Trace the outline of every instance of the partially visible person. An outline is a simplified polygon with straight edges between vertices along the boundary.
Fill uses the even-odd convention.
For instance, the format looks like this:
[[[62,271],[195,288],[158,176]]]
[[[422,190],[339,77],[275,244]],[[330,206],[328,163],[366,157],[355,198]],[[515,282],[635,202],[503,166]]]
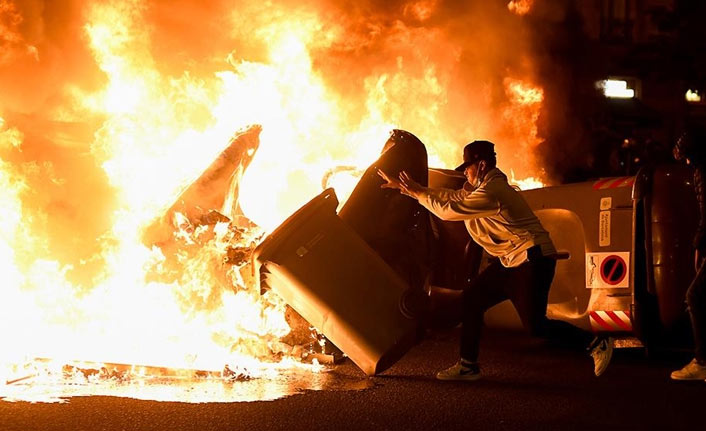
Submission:
[[[694,177],[694,187],[697,199],[699,216],[698,226],[693,240],[695,269],[696,273],[686,293],[686,303],[691,323],[694,342],[694,359],[682,368],[671,373],[671,378],[675,380],[706,380],[706,273],[705,269],[706,247],[706,190],[704,186],[704,177],[706,165],[706,149],[703,148],[706,143],[706,130],[698,127],[692,127],[678,139],[673,149],[673,155],[676,160],[683,161],[693,167]]]
[[[610,338],[594,338],[590,333],[562,321],[547,319],[546,314],[549,290],[554,276],[556,263],[556,250],[550,236],[519,192],[508,184],[506,175],[497,168],[494,144],[488,141],[474,141],[464,147],[463,162],[456,170],[463,172],[467,180],[462,189],[456,190],[427,188],[416,182],[403,170],[396,179],[379,170],[379,174],[385,182],[381,187],[395,189],[417,200],[432,213],[443,220],[459,220],[464,222],[470,235],[488,254],[497,258],[481,272],[471,285],[464,291],[460,359],[455,365],[436,374],[438,379],[471,381],[480,378],[479,347],[484,314],[487,309],[504,300],[510,299],[518,313],[523,324],[532,334],[566,344],[588,347],[594,360],[594,373],[601,376],[611,360],[614,341]]]

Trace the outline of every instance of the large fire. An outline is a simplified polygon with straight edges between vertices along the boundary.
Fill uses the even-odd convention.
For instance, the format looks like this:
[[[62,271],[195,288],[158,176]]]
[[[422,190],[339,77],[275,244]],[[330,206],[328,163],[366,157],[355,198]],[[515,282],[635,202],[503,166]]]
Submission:
[[[234,399],[233,393],[220,389],[202,397],[169,389],[145,389],[158,384],[144,378],[156,370],[173,370],[168,376],[197,369],[204,382],[278,376],[296,371],[316,373],[322,367],[303,361],[301,350],[282,339],[291,331],[285,318],[285,304],[271,292],[262,294],[252,280],[248,252],[292,212],[321,191],[322,181],[335,187],[343,203],[363,169],[376,159],[391,128],[409,129],[427,143],[431,166],[453,167],[464,142],[477,137],[500,137],[532,150],[538,142],[535,124],[543,93],[530,80],[506,79],[507,102],[497,114],[502,127],[478,117],[461,127],[443,113],[459,82],[447,71],[458,59],[454,46],[441,32],[395,23],[389,31],[393,61],[364,73],[360,96],[345,88],[348,70],[317,64],[317,52],[328,49],[353,55],[370,45],[350,46],[345,27],[324,12],[303,8],[250,5],[228,13],[245,24],[256,13],[258,28],[246,35],[259,48],[220,52],[223,62],[175,71],[162,64],[155,41],[160,38],[145,1],[93,1],[81,9],[81,40],[103,77],[99,85],[62,84],[54,97],[62,100],[49,110],[36,109],[37,125],[86,121],[90,143],[82,149],[75,144],[86,132],[43,133],[2,103],[0,114],[0,272],[2,276],[0,327],[0,398],[37,400],[96,393],[156,399],[194,401]],[[198,226],[177,212],[170,219],[176,250],[169,256],[162,248],[144,243],[144,232],[227,146],[235,133],[253,125],[260,125],[259,146],[236,185],[238,205],[248,223],[222,221]],[[22,56],[24,62],[41,61],[46,51],[21,35],[22,9],[12,0],[0,0],[2,66]],[[439,1],[410,2],[402,12],[422,23],[434,16]],[[72,243],[72,229],[98,232],[94,240]],[[72,169],[74,158],[96,175],[77,180]],[[510,166],[523,176],[539,175],[528,156],[525,165]],[[80,202],[98,211],[65,210]],[[74,195],[73,190],[91,191],[95,187],[104,193]],[[432,55],[441,43],[450,54]],[[142,377],[138,388],[125,383]],[[340,76],[326,76],[321,70],[336,71]],[[234,249],[241,258],[225,259]],[[211,208],[229,216],[224,208]]]

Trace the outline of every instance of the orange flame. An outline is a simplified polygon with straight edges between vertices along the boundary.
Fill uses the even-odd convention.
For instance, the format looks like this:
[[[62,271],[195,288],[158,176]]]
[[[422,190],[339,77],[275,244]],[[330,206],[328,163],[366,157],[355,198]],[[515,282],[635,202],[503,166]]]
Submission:
[[[406,4],[404,8],[405,15],[409,15],[420,21],[425,21],[430,18],[433,14],[437,7],[438,0],[422,0]]]
[[[425,52],[414,58],[393,50],[390,63],[364,77],[363,114],[351,119],[351,105],[316,68],[311,52],[346,40],[343,27],[323,21],[322,14],[302,10],[290,14],[274,9],[272,19],[249,36],[262,43],[262,52],[248,60],[232,51],[220,71],[204,76],[184,72],[166,73],[155,55],[144,1],[93,2],[86,7],[84,29],[93,59],[105,76],[101,89],[64,88],[70,112],[101,119],[88,155],[101,169],[115,194],[108,230],[96,239],[98,254],[90,258],[102,265],[88,289],[72,281],[69,273],[93,262],[66,263],[49,251],[47,220],[53,215],[49,209],[34,204],[29,179],[46,176],[44,183],[60,187],[64,180],[50,163],[24,162],[17,155],[26,149],[23,132],[0,121],[0,201],[4,216],[0,224],[0,270],[3,275],[2,303],[12,304],[0,318],[3,328],[22,328],[3,332],[0,366],[0,398],[10,390],[1,383],[43,372],[50,383],[57,373],[67,379],[81,378],[74,372],[66,374],[61,367],[76,360],[221,372],[225,366],[249,376],[273,376],[285,369],[317,370],[321,368],[297,362],[298,356],[281,338],[289,332],[281,299],[254,286],[247,261],[232,264],[222,262],[227,251],[240,247],[244,253],[322,188],[322,177],[335,186],[342,203],[363,170],[377,157],[391,128],[408,128],[428,144],[430,166],[455,167],[463,142],[477,133],[509,136],[527,146],[537,145],[536,122],[542,101],[542,90],[518,80],[505,80],[508,103],[499,131],[486,124],[456,125],[442,117],[458,83],[445,72],[459,62],[459,48],[441,49],[443,32],[406,27],[399,21],[390,29],[399,45],[449,52],[431,62]],[[235,131],[252,124],[263,125],[259,147],[239,186],[241,210],[258,226],[239,230],[225,223],[196,227],[177,213],[174,220],[179,251],[169,257],[158,247],[146,247],[141,241],[142,230],[169,207],[184,188],[194,181],[224,148]],[[405,12],[419,22],[429,20],[441,6],[436,0],[412,2]],[[48,399],[40,393],[13,393],[15,399]],[[14,13],[10,2],[0,0],[0,13]],[[150,394],[151,399],[170,399],[168,395]],[[182,393],[172,399],[194,401]],[[219,393],[218,399],[229,400],[229,393]],[[124,394],[121,388],[102,393]],[[17,26],[0,30],[16,33]]]
[[[528,13],[531,9],[533,5],[534,0],[512,0],[507,4],[508,10],[518,15],[524,15]]]
[[[38,60],[38,52],[35,46],[29,45],[25,42],[19,31],[23,18],[12,1],[8,0],[0,0],[0,49],[0,64],[8,62],[16,51],[22,53],[31,55],[36,60]]]
[[[535,149],[541,141],[537,133],[537,121],[539,117],[544,97],[542,89],[527,82],[517,79],[508,78],[504,80],[506,96],[510,102],[503,112],[504,121],[514,130],[513,135],[523,139],[513,145],[514,156],[524,159],[528,166],[532,166],[531,171],[540,173],[534,177],[543,177],[543,169],[534,167],[535,161],[533,156]],[[529,176],[526,186],[521,188],[542,185],[542,181]],[[519,180],[516,182],[521,183],[526,180]]]

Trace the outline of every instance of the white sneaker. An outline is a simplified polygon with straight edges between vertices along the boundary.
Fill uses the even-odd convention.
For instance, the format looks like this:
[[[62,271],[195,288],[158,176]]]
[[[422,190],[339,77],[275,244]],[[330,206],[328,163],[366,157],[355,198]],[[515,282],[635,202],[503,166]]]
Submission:
[[[600,376],[607,369],[612,357],[614,345],[614,339],[611,337],[607,337],[603,338],[597,338],[592,344],[593,346],[590,353],[594,361],[594,372],[596,376]]]
[[[694,359],[682,368],[671,373],[671,379],[676,380],[706,380],[706,365],[702,365],[698,363],[696,359]]]
[[[447,369],[440,371],[436,374],[436,379],[447,381],[473,381],[478,380],[481,376],[479,365],[476,363],[468,363],[460,361],[454,365]]]

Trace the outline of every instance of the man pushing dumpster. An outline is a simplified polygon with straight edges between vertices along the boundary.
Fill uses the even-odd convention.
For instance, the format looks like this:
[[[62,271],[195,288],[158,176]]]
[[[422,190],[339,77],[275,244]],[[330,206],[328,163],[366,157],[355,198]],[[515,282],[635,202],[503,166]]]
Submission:
[[[612,358],[613,338],[595,338],[588,332],[562,321],[547,319],[546,314],[549,289],[554,276],[556,264],[556,250],[548,233],[518,191],[508,184],[506,175],[496,167],[496,156],[493,142],[478,140],[466,145],[463,152],[463,162],[456,170],[464,173],[467,181],[461,189],[455,190],[423,187],[403,171],[394,179],[381,170],[377,171],[385,182],[381,187],[397,189],[403,194],[415,199],[440,219],[452,221],[463,221],[470,236],[494,259],[463,292],[463,310],[459,361],[449,368],[437,373],[436,377],[441,380],[473,381],[480,378],[479,345],[484,312],[505,299],[510,299],[524,326],[531,334],[566,344],[587,346],[594,361],[594,371],[597,376],[604,372]]]

